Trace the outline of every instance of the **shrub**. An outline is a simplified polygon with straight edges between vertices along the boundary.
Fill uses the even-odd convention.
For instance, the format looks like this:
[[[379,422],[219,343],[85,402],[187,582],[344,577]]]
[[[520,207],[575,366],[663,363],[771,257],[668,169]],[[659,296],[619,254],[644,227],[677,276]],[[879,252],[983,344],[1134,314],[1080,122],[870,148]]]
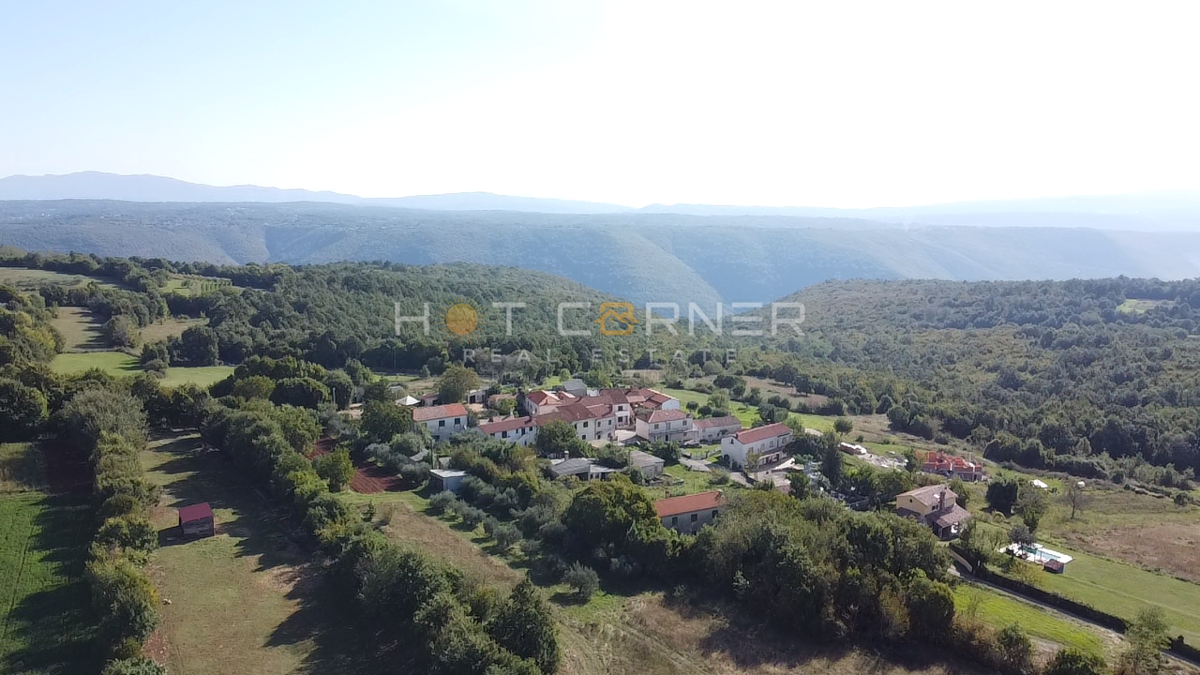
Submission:
[[[1056,653],[1043,671],[1043,675],[1103,675],[1106,671],[1106,664],[1100,656],[1073,648],[1065,648]]]
[[[596,592],[599,588],[599,577],[595,570],[578,562],[573,564],[567,569],[563,581],[572,588],[575,599],[581,602],[587,602]]]
[[[110,661],[100,675],[166,675],[167,671],[164,667],[147,658],[139,657]]]
[[[441,515],[452,509],[453,505],[459,501],[457,497],[453,492],[447,491],[442,491],[432,496],[429,501],[428,511],[434,515]]]
[[[513,525],[509,523],[503,523],[494,528],[490,535],[495,541],[498,548],[502,551],[506,551],[522,539],[520,531]]]
[[[355,470],[348,450],[343,448],[314,460],[313,466],[319,476],[328,482],[330,491],[337,492],[343,490],[350,482],[354,475]]]

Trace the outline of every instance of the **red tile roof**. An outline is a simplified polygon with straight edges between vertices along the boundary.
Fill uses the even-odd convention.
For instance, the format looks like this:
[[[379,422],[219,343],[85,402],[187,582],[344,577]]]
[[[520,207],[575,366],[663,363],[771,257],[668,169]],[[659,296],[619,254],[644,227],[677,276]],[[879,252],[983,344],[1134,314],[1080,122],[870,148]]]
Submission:
[[[606,403],[602,404],[587,405],[580,403],[561,406],[552,412],[536,416],[534,420],[539,426],[544,423],[555,419],[570,422],[598,419],[614,415],[612,406]]]
[[[455,417],[467,417],[467,412],[464,406],[458,402],[452,404],[413,408],[413,418],[415,422],[423,422]]]
[[[649,423],[655,423],[675,421],[688,418],[687,414],[679,410],[653,410],[647,415],[641,416]]]
[[[213,519],[213,513],[209,503],[199,503],[180,508],[178,512],[180,524],[198,521],[206,519]]]
[[[744,444],[748,444],[775,437],[791,434],[792,430],[786,425],[782,423],[774,423],[765,426],[744,430],[737,433],[734,437],[740,442]]]
[[[711,491],[694,494],[657,500],[654,504],[659,519],[683,514],[714,509],[725,505],[726,501],[721,491]]]
[[[724,416],[726,417],[707,418],[694,420],[693,425],[700,430],[718,427],[734,426],[741,427],[741,422],[736,416]]]
[[[534,426],[533,418],[528,416],[522,417],[513,417],[486,423],[480,423],[478,428],[485,434],[489,435],[506,431],[510,431],[522,428]]]

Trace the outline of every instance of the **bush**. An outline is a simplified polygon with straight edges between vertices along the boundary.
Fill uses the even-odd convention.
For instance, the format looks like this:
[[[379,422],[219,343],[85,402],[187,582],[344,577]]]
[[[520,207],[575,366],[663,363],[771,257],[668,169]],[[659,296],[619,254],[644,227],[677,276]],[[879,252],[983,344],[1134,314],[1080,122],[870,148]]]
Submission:
[[[599,588],[599,577],[595,570],[581,563],[574,563],[567,570],[564,576],[563,581],[572,588],[575,599],[581,602],[587,602],[596,592]]]
[[[320,457],[313,461],[313,466],[319,476],[328,481],[330,491],[338,492],[348,486],[354,475],[355,470],[348,451],[344,448]]]
[[[1056,653],[1043,671],[1043,675],[1103,675],[1106,671],[1106,664],[1100,656],[1073,648],[1065,648]]]
[[[100,675],[166,675],[168,670],[148,658],[138,657],[110,661]]]
[[[498,548],[502,551],[506,551],[522,539],[520,531],[513,525],[509,523],[503,523],[494,528],[490,535],[495,541]]]
[[[449,491],[442,491],[432,496],[429,501],[428,511],[434,515],[441,515],[452,509],[454,504],[459,501],[456,495]]]

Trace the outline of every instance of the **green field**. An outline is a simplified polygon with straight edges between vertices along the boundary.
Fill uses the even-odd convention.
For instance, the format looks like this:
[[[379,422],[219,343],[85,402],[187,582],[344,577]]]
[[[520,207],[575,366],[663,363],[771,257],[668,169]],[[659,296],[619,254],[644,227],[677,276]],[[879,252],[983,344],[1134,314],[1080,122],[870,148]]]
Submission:
[[[1063,574],[1040,574],[1037,581],[1042,588],[1091,605],[1098,609],[1126,619],[1133,619],[1140,609],[1156,604],[1165,611],[1173,636],[1182,634],[1190,645],[1200,645],[1200,585],[1143,570],[1133,566],[1096,557],[1048,543],[1049,547],[1075,557]]]
[[[166,388],[171,388],[188,383],[195,384],[201,387],[206,388],[217,382],[226,378],[234,372],[234,368],[230,366],[212,366],[208,367],[170,367],[166,372],[166,377],[159,383]]]
[[[271,674],[333,672],[366,673],[380,672],[368,663],[377,648],[365,642],[369,633],[355,630],[312,555],[295,543],[304,540],[293,532],[294,523],[249,485],[234,466],[215,454],[199,452],[198,436],[159,439],[141,456],[147,479],[165,488],[161,505],[152,510],[153,523],[164,533],[164,545],[153,554],[150,567],[154,582],[164,602],[159,638],[151,638],[151,655],[173,673],[224,675],[228,673]],[[212,504],[218,535],[193,541],[176,539],[177,507],[203,501]]]
[[[116,377],[135,375],[142,372],[138,359],[122,352],[85,352],[81,353],[60,354],[53,360],[51,367],[54,372],[67,375],[77,374],[92,368],[97,368]],[[160,382],[163,387],[169,388],[188,383],[192,383],[202,387],[207,387],[233,373],[234,368],[229,366],[213,366],[209,367],[172,367],[167,370],[166,377]]]
[[[197,296],[216,291],[225,287],[234,288],[229,279],[206,277],[194,275],[173,274],[161,290],[165,294],[176,294],[186,296]]]
[[[1097,654],[1102,654],[1102,643],[1098,636],[1081,625],[1055,616],[1031,604],[1007,596],[987,588],[962,583],[955,587],[955,603],[958,613],[969,618],[975,618],[997,629],[1018,623],[1029,635]]]
[[[82,286],[92,282],[104,287],[115,288],[120,287],[110,280],[75,274],[68,274],[51,271],[9,267],[0,267],[0,284],[10,285],[27,290],[33,289],[48,284],[63,284],[69,286]]]
[[[0,653],[0,673],[62,674],[99,671],[99,665],[94,660],[89,629],[88,591],[81,578],[87,544],[94,524],[92,509],[87,505],[37,492],[0,495]]]

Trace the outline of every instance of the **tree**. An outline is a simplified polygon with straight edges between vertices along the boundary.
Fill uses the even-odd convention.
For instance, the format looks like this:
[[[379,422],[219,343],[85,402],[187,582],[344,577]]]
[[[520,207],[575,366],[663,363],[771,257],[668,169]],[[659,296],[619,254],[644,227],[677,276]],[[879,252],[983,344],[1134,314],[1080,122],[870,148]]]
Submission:
[[[409,432],[413,430],[412,413],[410,409],[390,401],[372,400],[364,405],[361,420],[361,430],[372,442],[388,443],[398,434]]]
[[[328,481],[330,490],[334,492],[340,491],[348,485],[353,477],[355,470],[348,449],[343,448],[317,458],[313,463],[314,468],[320,477]]]
[[[455,364],[447,368],[438,381],[438,396],[440,403],[447,404],[461,402],[469,392],[480,387],[481,382],[479,376],[471,369]]]
[[[1058,651],[1045,668],[1042,675],[1103,675],[1106,670],[1106,664],[1101,656],[1070,647]]]
[[[821,472],[835,490],[841,486],[844,468],[843,455],[839,450],[837,440],[831,432],[826,432],[820,445]]]
[[[853,422],[846,418],[840,417],[834,420],[834,431],[838,434],[843,436],[850,433],[853,429]]]
[[[1064,504],[1070,508],[1070,519],[1074,521],[1078,512],[1084,510],[1090,504],[1091,496],[1078,481],[1069,481],[1061,498]]]
[[[534,446],[539,456],[566,454],[574,456],[583,456],[589,446],[576,435],[573,425],[561,420],[553,420],[539,427]]]
[[[573,589],[575,599],[581,602],[587,602],[599,588],[599,577],[595,570],[578,562],[571,565],[564,576],[564,582]]]
[[[1009,533],[1009,539],[1010,543],[1025,545],[1032,545],[1036,540],[1033,534],[1027,526],[1023,524],[1016,524],[1011,527]]]
[[[808,498],[811,493],[811,484],[807,475],[801,471],[790,471],[787,475],[790,487],[790,494],[797,499],[802,500]]]
[[[1022,520],[1032,533],[1036,531],[1041,519],[1049,509],[1049,500],[1043,490],[1028,483],[1021,487],[1016,506],[1017,513],[1021,516]]]
[[[188,328],[180,336],[177,340],[173,339],[171,343],[172,363],[180,361],[192,366],[214,366],[218,364],[219,350],[219,342],[216,334],[210,327],[201,325]]]
[[[112,346],[123,349],[135,348],[139,340],[138,324],[127,316],[119,314],[113,316],[102,326],[101,330]]]
[[[351,378],[346,372],[339,370],[334,370],[326,373],[321,382],[329,389],[333,400],[336,406],[340,410],[344,410],[348,408],[350,404],[354,389],[354,384]]]
[[[1170,642],[1165,614],[1161,608],[1153,607],[1141,610],[1127,629],[1125,635],[1127,645],[1125,651],[1121,653],[1115,670],[1118,675],[1156,675],[1163,671],[1166,661],[1162,651],[1168,647]]]
[[[714,411],[715,416],[717,411],[728,411],[730,400],[728,393],[722,389],[717,389],[708,397],[708,404]]]
[[[275,389],[276,384],[271,378],[260,375],[256,375],[236,380],[233,384],[231,395],[245,399],[258,399],[269,400]]]
[[[549,674],[557,671],[561,658],[555,622],[548,606],[532,582],[526,577],[514,588],[506,601],[502,603],[487,626],[488,632],[499,645],[519,657],[532,659],[543,673]]]
[[[0,378],[0,419],[5,420],[0,426],[0,442],[25,440],[33,437],[38,433],[45,422],[48,414],[47,400],[43,392],[14,380]]]
[[[285,404],[315,409],[330,399],[330,390],[324,384],[310,377],[295,377],[279,380],[271,396],[272,403]]]
[[[1010,624],[996,633],[996,643],[1000,653],[1001,659],[1011,671],[1019,673],[1030,673],[1034,671],[1032,644],[1029,638],[1019,624]]]
[[[989,483],[986,494],[986,499],[990,508],[1006,515],[1010,514],[1017,502],[1020,485],[1012,478],[1002,478]]]
[[[959,507],[966,508],[970,499],[970,494],[965,482],[955,475],[948,483],[947,486],[956,496],[956,502]]]
[[[919,572],[909,583],[906,596],[910,620],[910,629],[919,636],[934,640],[943,638],[948,635],[952,625],[955,609],[953,593],[946,584],[929,580],[924,574]]]

